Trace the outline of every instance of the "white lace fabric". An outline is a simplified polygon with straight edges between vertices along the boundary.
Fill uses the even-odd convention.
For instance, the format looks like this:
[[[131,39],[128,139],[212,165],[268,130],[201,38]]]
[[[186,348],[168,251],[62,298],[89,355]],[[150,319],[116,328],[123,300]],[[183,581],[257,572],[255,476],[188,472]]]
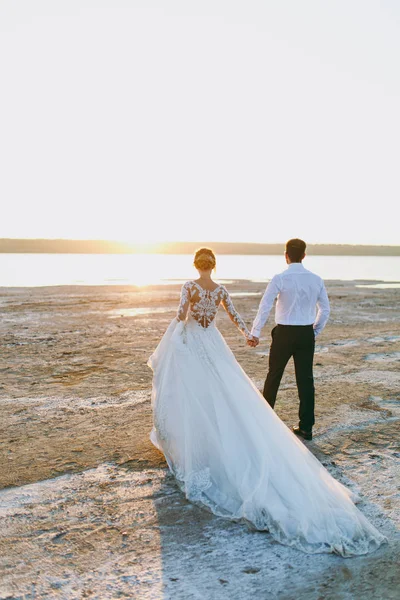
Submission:
[[[308,553],[332,552],[345,556],[361,555],[374,551],[387,540],[367,519],[353,502],[354,495],[330,474],[276,415],[238,363],[215,324],[215,318],[219,304],[223,303],[231,318],[245,336],[248,330],[231,303],[223,285],[208,293],[192,281],[183,286],[178,318],[173,319],[148,363],[153,370],[152,404],[154,419],[151,440],[164,454],[170,469],[188,499],[210,510],[217,515],[234,520],[243,519],[259,530],[267,530],[275,540]]]
[[[250,332],[247,327],[242,318],[235,308],[227,289],[223,285],[219,285],[213,290],[208,290],[202,287],[195,281],[188,281],[182,286],[180,302],[177,315],[178,321],[184,321],[189,313],[192,318],[204,328],[208,328],[214,321],[221,303],[232,321],[246,338],[251,338]]]

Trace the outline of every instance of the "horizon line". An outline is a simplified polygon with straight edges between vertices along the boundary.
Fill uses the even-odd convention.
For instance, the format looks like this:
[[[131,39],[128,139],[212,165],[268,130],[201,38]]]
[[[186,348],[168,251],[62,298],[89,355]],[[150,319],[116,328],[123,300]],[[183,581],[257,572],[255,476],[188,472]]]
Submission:
[[[121,240],[109,238],[89,238],[37,237],[1,237],[0,242],[59,242],[79,242],[108,243],[133,246],[189,245],[210,245],[215,244],[261,246],[270,246],[285,245],[287,241],[264,242],[242,241],[222,241],[218,240],[210,241],[192,241],[188,240],[170,241],[163,240],[161,241],[142,242],[127,240]],[[363,247],[383,247],[400,248],[400,244],[382,243],[362,243],[340,242],[306,242],[307,246],[340,246]]]

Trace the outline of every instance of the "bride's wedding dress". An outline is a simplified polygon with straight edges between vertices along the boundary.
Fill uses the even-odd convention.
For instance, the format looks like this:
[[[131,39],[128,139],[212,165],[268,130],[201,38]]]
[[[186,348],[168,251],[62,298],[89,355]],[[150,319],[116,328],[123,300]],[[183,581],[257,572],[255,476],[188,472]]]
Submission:
[[[273,411],[238,363],[216,326],[215,316],[221,302],[235,324],[246,337],[250,335],[245,324],[235,309],[225,286],[219,286],[212,291],[203,289],[196,281],[189,281],[183,286],[177,318],[173,320],[148,363],[154,372],[152,400],[154,424],[150,439],[164,454],[170,469],[189,500],[207,507],[215,514],[232,519],[244,519],[260,530],[267,530],[277,541],[309,553],[333,552],[345,556],[366,554],[378,548],[386,539],[353,504],[351,491],[334,479]]]

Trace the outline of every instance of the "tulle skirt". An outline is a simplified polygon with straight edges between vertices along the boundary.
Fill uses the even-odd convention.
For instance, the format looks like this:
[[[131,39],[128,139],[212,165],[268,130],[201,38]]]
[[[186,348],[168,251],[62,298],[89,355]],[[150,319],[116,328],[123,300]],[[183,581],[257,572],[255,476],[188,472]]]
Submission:
[[[185,323],[173,320],[148,363],[153,370],[152,401],[154,424],[150,437],[155,446],[163,452],[170,469],[188,500],[206,507],[216,515],[235,520],[245,520],[259,530],[269,531],[276,541],[309,553],[333,552],[343,556],[362,555],[376,550],[386,539],[366,518],[355,505],[351,491],[335,480],[305,446],[276,415],[240,366],[214,323],[205,329],[190,317]]]

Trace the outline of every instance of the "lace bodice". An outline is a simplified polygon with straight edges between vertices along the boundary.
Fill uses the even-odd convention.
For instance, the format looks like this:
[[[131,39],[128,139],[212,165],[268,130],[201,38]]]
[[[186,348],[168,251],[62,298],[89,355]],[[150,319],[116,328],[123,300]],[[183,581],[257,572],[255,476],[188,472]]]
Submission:
[[[218,285],[215,289],[211,291],[201,287],[196,281],[188,281],[182,286],[180,302],[177,315],[177,319],[181,321],[186,319],[188,312],[190,312],[191,317],[199,323],[203,328],[207,328],[215,319],[219,306],[221,303],[233,322],[246,338],[250,338],[251,335],[246,325],[240,315],[235,308],[228,292],[223,285]]]

